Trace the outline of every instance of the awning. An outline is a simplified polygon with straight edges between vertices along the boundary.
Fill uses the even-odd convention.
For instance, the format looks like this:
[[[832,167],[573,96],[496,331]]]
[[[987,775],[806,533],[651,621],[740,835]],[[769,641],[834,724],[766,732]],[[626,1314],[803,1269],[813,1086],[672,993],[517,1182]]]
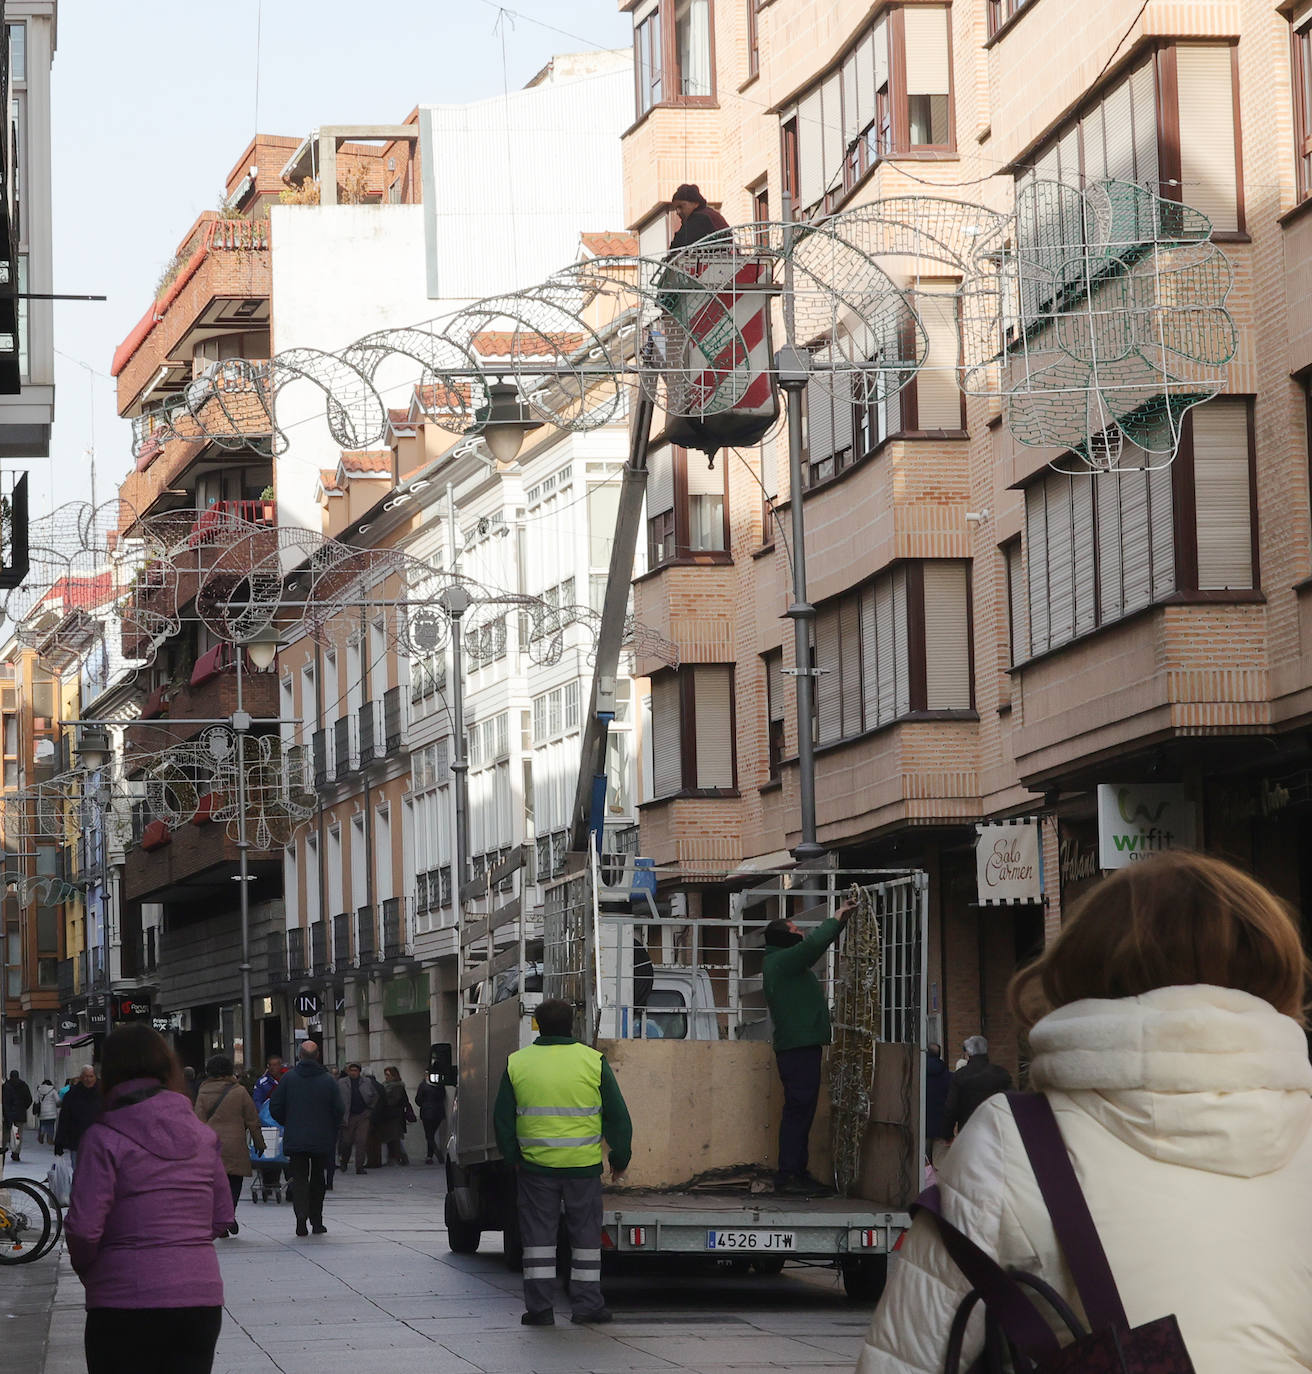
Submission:
[[[53,1048],[67,1050],[81,1047],[93,1042],[95,1038],[94,1033],[86,1033],[61,1041],[56,1041]]]

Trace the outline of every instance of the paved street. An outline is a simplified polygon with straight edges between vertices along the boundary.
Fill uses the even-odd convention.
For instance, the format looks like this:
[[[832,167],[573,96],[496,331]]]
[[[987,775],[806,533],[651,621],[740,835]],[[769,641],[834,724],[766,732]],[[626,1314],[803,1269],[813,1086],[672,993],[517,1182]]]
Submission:
[[[629,1371],[852,1367],[870,1311],[845,1300],[835,1275],[825,1271],[772,1278],[618,1278],[607,1287],[617,1320],[605,1329],[575,1329],[565,1315],[552,1330],[520,1327],[519,1279],[504,1269],[495,1237],[492,1254],[464,1257],[450,1254],[441,1217],[442,1170],[421,1165],[341,1178],[327,1202],[328,1236],[297,1240],[290,1206],[240,1204],[240,1236],[219,1243],[226,1290],[226,1310],[215,1374],[314,1374],[349,1369],[352,1374],[395,1374],[399,1367],[422,1369],[427,1374],[562,1374],[567,1371],[619,1374]],[[53,1257],[0,1274],[0,1307],[10,1336],[19,1333],[16,1363],[6,1343],[5,1374],[71,1374],[82,1370],[82,1290],[63,1256],[43,1366],[39,1358],[45,1337],[43,1288],[56,1271]],[[32,1146],[12,1172],[43,1176],[50,1151]]]

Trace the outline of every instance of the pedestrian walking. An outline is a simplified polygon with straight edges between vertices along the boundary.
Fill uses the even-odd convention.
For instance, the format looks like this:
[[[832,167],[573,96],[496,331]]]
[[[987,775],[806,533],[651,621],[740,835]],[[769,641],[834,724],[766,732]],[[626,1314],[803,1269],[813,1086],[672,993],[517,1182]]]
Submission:
[[[259,1114],[249,1093],[236,1079],[232,1060],[223,1055],[215,1055],[206,1063],[206,1078],[199,1088],[194,1108],[197,1118],[211,1128],[219,1139],[224,1170],[230,1187],[234,1211],[234,1221],[221,1233],[221,1237],[236,1236],[240,1230],[235,1215],[244,1182],[253,1172],[251,1149],[259,1156],[265,1151]]]
[[[183,1068],[184,1089],[190,1100],[194,1103],[197,1096],[199,1085],[194,1067],[188,1065]]]
[[[437,1162],[444,1162],[444,1154],[438,1135],[446,1117],[445,1091],[439,1074],[429,1074],[416,1090],[415,1103],[426,1140],[426,1164],[431,1165]]]
[[[353,1062],[347,1065],[346,1076],[338,1080],[336,1085],[343,1110],[341,1134],[338,1143],[338,1167],[343,1170],[347,1169],[353,1149],[355,1156],[355,1173],[360,1176],[366,1172],[369,1134],[373,1110],[380,1097],[380,1089],[375,1079],[363,1075],[361,1064]]]
[[[36,1092],[34,1111],[38,1120],[38,1144],[53,1144],[60,1103],[60,1093],[51,1080],[47,1078],[42,1080]]]
[[[231,1197],[215,1134],[195,1118],[177,1058],[159,1034],[143,1023],[129,1023],[106,1037],[101,1052],[104,1113],[81,1137],[65,1230],[71,1262],[86,1290],[85,1350],[88,1374],[209,1374],[222,1317],[223,1288],[213,1241],[233,1220]]]
[[[573,1009],[563,1001],[548,998],[536,1008],[539,1035],[533,1044],[510,1055],[494,1107],[494,1130],[504,1161],[518,1169],[518,1217],[523,1247],[525,1312],[520,1321],[530,1326],[554,1326],[553,1295],[558,1231],[562,1210],[571,1248],[570,1294],[573,1324],[609,1323],[600,1283],[602,1220],[603,1139],[609,1144],[612,1179],[619,1183],[631,1159],[632,1124],[615,1076],[600,1053],[572,1038]]]
[[[1016,1021],[1029,1032],[1032,1083],[1051,1108],[1065,1146],[1048,1155],[1064,1169],[1067,1154],[1078,1177],[1050,1217],[1017,1126],[1046,1110],[1032,1096],[992,1095],[976,1110],[944,1160],[937,1203],[943,1218],[1005,1269],[1015,1266],[1036,1276],[1084,1312],[1070,1268],[1086,1273],[1103,1249],[1130,1328],[1173,1315],[1196,1374],[1291,1374],[1307,1370],[1312,1332],[1306,1277],[1312,1270],[1312,1229],[1299,1222],[1312,1188],[1312,1077],[1303,1025],[1308,968],[1297,923],[1280,901],[1246,874],[1208,856],[1168,851],[1107,876],[1071,906],[1059,938],[1013,980],[1008,998]],[[917,1215],[866,1337],[858,1374],[901,1374],[942,1369],[955,1310],[972,1286],[948,1256],[936,1217]],[[1052,1217],[1066,1230],[1081,1192],[1091,1218],[1085,1245],[1066,1262]],[[983,1323],[968,1324],[959,1367],[972,1368],[983,1343]],[[1177,1347],[1171,1364],[1160,1351],[1153,1368],[1184,1370]],[[1150,1362],[1127,1360],[1116,1368],[1148,1369]],[[1121,1329],[1119,1349],[1134,1341],[1134,1332]],[[1225,1237],[1224,1262],[1217,1262],[1216,1237]]]
[[[967,1037],[963,1045],[967,1061],[964,1066],[954,1072],[944,1103],[942,1122],[943,1139],[950,1140],[963,1128],[976,1109],[992,1095],[1008,1091],[1012,1085],[1011,1074],[1002,1066],[993,1064],[989,1059],[988,1042],[982,1035]]]
[[[283,1152],[289,1157],[297,1236],[326,1234],[323,1218],[327,1163],[335,1146],[344,1111],[333,1079],[318,1060],[318,1044],[308,1040],[301,1043],[296,1067],[282,1077],[268,1102],[270,1113],[284,1127]]]
[[[59,1157],[68,1151],[75,1170],[80,1142],[87,1129],[97,1120],[101,1112],[102,1096],[98,1088],[95,1067],[86,1064],[67,1090],[61,1105],[54,1138],[54,1154]]]
[[[405,1148],[404,1137],[407,1124],[415,1120],[415,1113],[399,1071],[394,1065],[384,1068],[384,1078],[381,1095],[374,1114],[374,1126],[380,1145],[386,1148],[388,1162],[407,1166],[410,1161]]]
[[[274,1054],[267,1057],[265,1071],[257,1081],[252,1092],[252,1098],[257,1109],[263,1106],[271,1096],[286,1071],[282,1058],[278,1055]]]
[[[773,1043],[778,1073],[785,1093],[779,1132],[779,1153],[775,1185],[777,1191],[807,1195],[826,1190],[809,1172],[809,1137],[819,1098],[823,1048],[833,1041],[827,997],[812,968],[841,934],[855,907],[846,903],[805,936],[793,921],[781,918],[768,922],[764,932],[763,990],[773,1021]]]
[[[942,1058],[941,1045],[932,1042],[927,1048],[926,1062],[924,1131],[929,1161],[935,1169],[940,1165],[948,1145],[944,1124],[946,1103],[954,1076]]]
[[[22,1135],[27,1115],[32,1106],[33,1098],[30,1088],[22,1078],[18,1070],[14,1068],[0,1088],[0,1117],[3,1123],[3,1141],[0,1145],[0,1158],[5,1149],[9,1149],[13,1162],[19,1162],[21,1157]]]

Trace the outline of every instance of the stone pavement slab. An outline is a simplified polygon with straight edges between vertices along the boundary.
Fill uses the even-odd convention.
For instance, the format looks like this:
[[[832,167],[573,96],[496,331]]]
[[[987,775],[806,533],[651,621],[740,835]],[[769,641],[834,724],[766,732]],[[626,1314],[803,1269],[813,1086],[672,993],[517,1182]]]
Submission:
[[[214,1366],[215,1374],[388,1374],[408,1369],[428,1374],[659,1374],[663,1371],[718,1371],[851,1369],[870,1311],[845,1302],[831,1274],[800,1270],[774,1277],[685,1274],[658,1277],[622,1276],[607,1285],[616,1320],[606,1327],[573,1328],[562,1293],[554,1328],[524,1328],[520,1278],[504,1268],[497,1236],[485,1237],[484,1252],[470,1257],[451,1254],[442,1222],[443,1171],[392,1168],[342,1177],[326,1201],[327,1236],[297,1239],[290,1205],[240,1203],[240,1235],[217,1243],[225,1286],[225,1317]],[[40,1333],[46,1360],[24,1367],[3,1359],[3,1374],[82,1374],[82,1290],[66,1259],[51,1258],[46,1276],[58,1276],[48,1333]],[[35,1159],[33,1172],[43,1175],[48,1162]]]

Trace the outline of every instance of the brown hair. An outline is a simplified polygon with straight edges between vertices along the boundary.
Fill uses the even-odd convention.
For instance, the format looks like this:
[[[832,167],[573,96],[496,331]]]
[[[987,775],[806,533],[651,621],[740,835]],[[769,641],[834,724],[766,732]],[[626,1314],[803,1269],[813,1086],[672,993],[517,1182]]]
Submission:
[[[123,1025],[105,1039],[101,1054],[101,1091],[106,1097],[122,1083],[135,1079],[151,1078],[175,1091],[185,1092],[181,1067],[176,1055],[159,1033],[145,1023],[136,1022]]]
[[[1219,859],[1196,853],[1169,850],[1109,875],[1075,901],[1058,939],[1011,980],[1007,1004],[1023,1029],[1027,1029],[1046,1012],[1085,998],[1122,998],[1169,986],[1207,984],[1243,990],[1266,1001],[1303,1025],[1310,967],[1295,920],[1285,904],[1255,879]]]

